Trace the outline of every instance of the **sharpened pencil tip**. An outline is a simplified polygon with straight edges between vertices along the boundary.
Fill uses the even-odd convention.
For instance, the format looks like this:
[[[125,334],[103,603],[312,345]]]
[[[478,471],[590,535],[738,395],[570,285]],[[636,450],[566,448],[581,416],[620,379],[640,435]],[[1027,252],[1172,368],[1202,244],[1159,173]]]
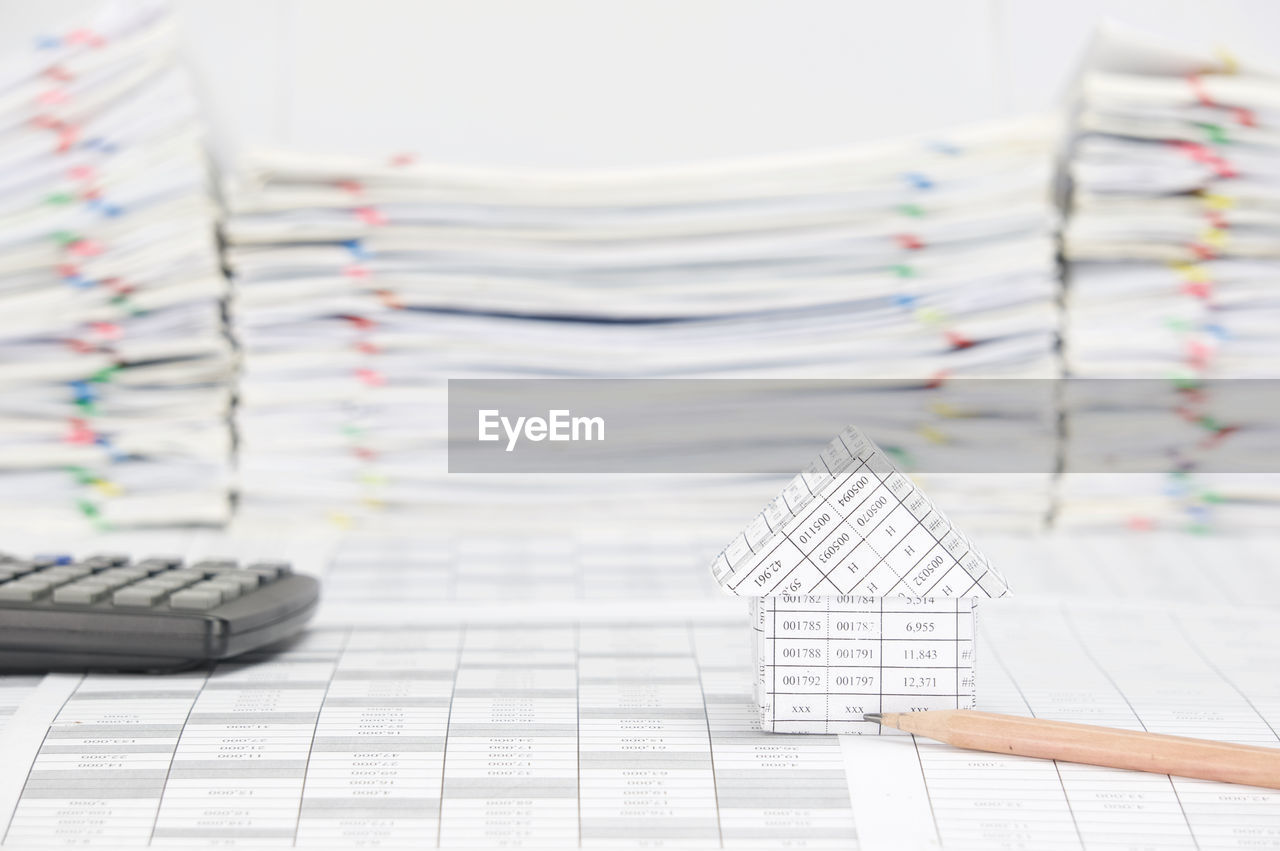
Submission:
[[[863,716],[864,720],[880,724],[883,717],[881,713],[865,713]]]

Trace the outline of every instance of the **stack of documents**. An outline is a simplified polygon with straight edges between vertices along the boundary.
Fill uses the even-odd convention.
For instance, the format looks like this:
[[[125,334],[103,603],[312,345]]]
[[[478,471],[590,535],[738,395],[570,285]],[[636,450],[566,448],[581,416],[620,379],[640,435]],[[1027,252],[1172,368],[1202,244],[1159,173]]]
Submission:
[[[91,25],[50,33],[0,71],[0,512],[13,526],[128,526],[223,522],[227,516],[230,442],[227,420],[233,359],[222,325],[221,300],[225,296],[196,104],[175,58],[174,23],[167,14],[146,4],[114,6]]]
[[[1068,448],[1060,517],[1064,523],[1122,521],[1137,526],[1209,527],[1273,524],[1280,482],[1234,463],[1233,456],[1268,457],[1278,423],[1266,404],[1239,405],[1240,398],[1270,396],[1260,382],[1247,390],[1244,381],[1277,378],[1280,257],[1280,78],[1241,67],[1227,56],[1211,59],[1164,48],[1110,29],[1099,38],[1080,88],[1079,133],[1069,167],[1074,190],[1063,245],[1069,264],[1066,301],[1065,353],[1071,376],[1141,379],[1118,395],[1092,388],[1093,402],[1068,407]],[[1141,439],[1155,428],[1167,436],[1175,419],[1186,424],[1183,440]],[[1098,458],[1097,446],[1114,447],[1122,430],[1135,439],[1111,459]],[[1091,475],[1102,469],[1127,470],[1122,476]]]
[[[246,511],[289,505],[345,515],[371,506],[410,507],[443,497],[445,377],[888,378],[920,396],[914,421],[878,419],[851,399],[848,413],[913,470],[913,458],[964,450],[966,441],[983,439],[982,416],[995,416],[1030,452],[1052,458],[1055,420],[1041,402],[1045,387],[1008,397],[996,413],[960,411],[929,403],[929,394],[965,377],[1047,378],[1056,374],[1057,288],[1051,191],[1055,121],[1033,119],[836,153],[641,171],[560,174],[466,169],[419,164],[406,156],[384,162],[274,154],[254,155],[228,187],[227,258],[236,280],[230,320],[245,355],[238,418],[240,491]],[[963,478],[958,506],[1014,525],[1039,522],[1048,506],[1050,464],[1039,464],[1022,476]],[[816,423],[799,458],[825,443],[830,423]],[[545,488],[506,482],[503,494],[541,496]],[[743,499],[746,507],[770,490],[767,483]],[[735,431],[728,421],[710,441]]]

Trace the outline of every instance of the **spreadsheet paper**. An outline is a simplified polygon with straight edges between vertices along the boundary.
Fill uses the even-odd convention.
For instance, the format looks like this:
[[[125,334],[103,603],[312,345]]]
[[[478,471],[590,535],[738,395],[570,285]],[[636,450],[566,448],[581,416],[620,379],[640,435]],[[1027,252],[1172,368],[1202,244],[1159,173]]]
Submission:
[[[9,719],[40,682],[40,677],[33,675],[0,675],[0,730],[7,723]]]
[[[825,596],[782,596],[751,599],[755,689],[763,729],[780,733],[835,733],[880,734],[881,726],[863,719],[866,713],[897,712],[973,708],[975,698],[974,607],[973,599]]]
[[[965,751],[907,736],[789,736],[761,732],[751,693],[751,653],[740,601],[676,621],[581,615],[569,606],[524,626],[503,618],[458,624],[321,626],[283,653],[176,676],[50,675],[25,700],[1,735],[0,801],[6,846],[394,846],[789,847],[1251,848],[1280,846],[1280,792],[1201,781]],[[1259,744],[1280,745],[1280,684],[1276,680],[1278,631],[1270,612],[1221,607],[1039,602],[1014,599],[984,606],[978,704],[982,709]]]
[[[802,595],[997,597],[1009,593],[1004,578],[913,482],[895,467],[893,461],[856,427],[848,426],[736,536],[714,560],[711,571],[724,590],[742,596]]]

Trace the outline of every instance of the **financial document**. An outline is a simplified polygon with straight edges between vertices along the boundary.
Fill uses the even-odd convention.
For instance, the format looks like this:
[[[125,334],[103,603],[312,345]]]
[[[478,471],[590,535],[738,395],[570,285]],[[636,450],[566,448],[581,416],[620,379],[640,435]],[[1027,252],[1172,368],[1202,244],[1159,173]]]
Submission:
[[[9,719],[30,693],[39,685],[41,678],[37,676],[23,675],[0,675],[0,730],[7,723]]]
[[[674,845],[771,844],[799,834],[812,843],[846,847],[855,829],[841,748],[836,737],[779,738],[759,731],[744,668],[746,646],[739,626],[680,624],[321,629],[276,658],[219,666],[215,671],[176,677],[50,677],[40,698],[48,713],[25,738],[31,766],[19,783],[4,842],[11,844],[134,844],[337,845]]]
[[[751,654],[745,601],[707,595],[678,606],[621,591],[605,599],[461,604],[445,590],[433,605],[400,606],[387,595],[333,608],[302,640],[279,652],[176,676],[51,675],[32,682],[0,736],[0,807],[5,847],[55,846],[408,847],[467,846],[965,848],[1252,848],[1280,846],[1280,792],[1071,764],[963,751],[909,736],[790,736],[761,732],[752,694]],[[1280,629],[1270,608],[1182,600],[1056,599],[1035,593],[982,604],[977,705],[982,709],[1280,747]],[[1266,542],[1198,541],[1166,549],[1163,537],[998,541],[988,552],[1047,560],[1085,546],[1100,566],[1131,561],[1149,547],[1175,587],[1191,588],[1205,566],[1239,593]],[[347,545],[326,569],[335,580],[355,570],[376,571],[371,546]],[[600,566],[579,549],[573,575],[589,578]],[[1023,565],[1001,561],[1016,589]]]
[[[917,486],[896,467],[887,455],[859,430],[849,425],[748,524],[715,559],[712,570],[723,589],[739,595],[762,596],[781,594],[883,596],[998,597],[1008,592],[1004,579]]]
[[[863,719],[867,713],[898,712],[973,708],[975,697],[975,608],[973,599],[831,596],[827,597],[785,596],[751,599],[755,689],[763,729],[778,733],[840,733],[880,735],[890,729]]]

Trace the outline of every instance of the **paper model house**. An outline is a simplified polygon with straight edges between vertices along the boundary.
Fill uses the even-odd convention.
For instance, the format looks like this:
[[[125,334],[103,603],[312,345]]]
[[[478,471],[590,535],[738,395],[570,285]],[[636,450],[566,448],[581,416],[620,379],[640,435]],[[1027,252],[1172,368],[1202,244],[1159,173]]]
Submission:
[[[863,720],[864,713],[973,708],[975,692],[975,615],[977,598],[1008,595],[1006,581],[893,462],[856,428],[847,427],[716,558],[712,571],[724,590],[750,598],[757,698],[764,730],[794,733],[878,733],[880,726]]]

